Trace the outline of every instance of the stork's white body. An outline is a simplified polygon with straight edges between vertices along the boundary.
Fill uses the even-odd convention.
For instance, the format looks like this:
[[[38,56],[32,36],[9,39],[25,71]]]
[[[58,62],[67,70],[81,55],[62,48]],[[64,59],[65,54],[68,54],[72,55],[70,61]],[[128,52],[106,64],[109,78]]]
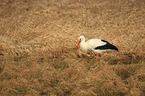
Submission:
[[[114,50],[118,51],[118,48],[115,46],[104,40],[98,39],[91,39],[86,42],[85,41],[85,37],[84,36],[80,36],[79,39],[79,41],[76,47],[76,49],[79,44],[80,44],[80,48],[83,53],[87,53],[91,51],[92,51],[97,54],[99,54],[104,53],[102,52],[114,51]],[[98,55],[97,55],[97,59],[98,59]]]
[[[93,51],[95,53],[99,53],[99,54],[107,51],[105,50],[98,50],[100,49],[97,50],[93,49],[99,46],[107,45],[106,44],[106,42],[102,42],[101,39],[91,39],[86,42],[85,43],[85,38],[84,40],[80,42],[80,48],[82,52],[87,53],[90,51]]]

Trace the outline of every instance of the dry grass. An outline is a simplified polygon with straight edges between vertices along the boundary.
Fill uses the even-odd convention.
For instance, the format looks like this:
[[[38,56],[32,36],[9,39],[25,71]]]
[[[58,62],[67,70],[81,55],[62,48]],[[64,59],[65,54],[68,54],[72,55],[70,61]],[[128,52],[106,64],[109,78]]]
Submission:
[[[144,59],[145,51],[145,27],[144,29],[145,22],[144,18],[145,4],[144,0],[70,0],[1,0],[0,3],[0,95],[4,96],[19,95],[24,95],[33,96],[37,95],[50,96],[103,96],[126,96],[124,95],[133,96],[145,96],[145,64]],[[89,58],[85,56],[80,56],[78,49],[69,48],[75,46],[77,42],[76,41],[80,35],[86,36],[86,39],[95,38],[105,39],[119,48],[119,52],[107,53],[103,54],[103,60],[96,62],[94,58]]]

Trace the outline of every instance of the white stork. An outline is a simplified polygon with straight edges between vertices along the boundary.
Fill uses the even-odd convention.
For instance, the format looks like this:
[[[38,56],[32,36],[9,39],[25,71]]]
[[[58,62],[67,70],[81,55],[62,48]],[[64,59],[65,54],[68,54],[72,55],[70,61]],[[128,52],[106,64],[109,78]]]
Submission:
[[[96,55],[96,59],[98,62],[98,54],[100,54],[105,52],[114,51],[118,51],[118,48],[115,46],[104,40],[98,39],[91,39],[86,42],[85,41],[85,37],[84,36],[80,36],[79,39],[78,44],[77,42],[76,49],[80,43],[80,48],[83,53],[87,53],[91,51],[93,51]]]

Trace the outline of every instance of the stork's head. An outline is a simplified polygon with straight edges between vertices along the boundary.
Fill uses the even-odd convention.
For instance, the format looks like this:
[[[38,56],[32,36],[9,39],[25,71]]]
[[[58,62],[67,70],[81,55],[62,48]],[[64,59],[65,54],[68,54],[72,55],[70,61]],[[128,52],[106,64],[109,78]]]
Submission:
[[[81,41],[85,40],[85,37],[84,36],[80,36],[79,39],[78,44],[77,42],[76,48],[77,48]]]
[[[79,39],[79,41],[81,41],[85,39],[85,37],[84,36],[80,36]]]

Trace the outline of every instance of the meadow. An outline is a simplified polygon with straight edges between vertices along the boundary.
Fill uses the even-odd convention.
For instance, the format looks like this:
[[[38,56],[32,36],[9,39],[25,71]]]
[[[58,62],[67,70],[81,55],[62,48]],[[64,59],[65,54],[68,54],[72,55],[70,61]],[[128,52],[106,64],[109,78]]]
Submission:
[[[144,96],[145,94],[145,19],[145,4],[144,0],[1,0],[0,3],[0,95],[3,96]],[[103,39],[108,41],[118,47],[119,52],[111,52],[102,54],[102,59],[97,62],[94,56],[90,58],[81,54],[79,48],[75,48],[79,36],[85,35],[87,40],[93,38]]]

